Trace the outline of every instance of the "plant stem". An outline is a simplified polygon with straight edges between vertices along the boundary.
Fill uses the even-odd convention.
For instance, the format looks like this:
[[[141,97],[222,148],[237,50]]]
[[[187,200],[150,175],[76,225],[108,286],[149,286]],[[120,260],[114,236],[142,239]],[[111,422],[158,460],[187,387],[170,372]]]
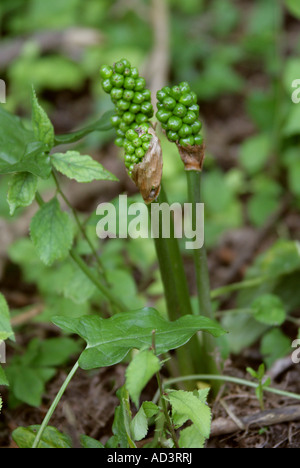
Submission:
[[[256,389],[258,388],[259,384],[249,381],[245,379],[236,378],[231,376],[221,375],[215,375],[199,374],[197,375],[193,375],[185,376],[177,378],[166,379],[166,380],[162,382],[163,390],[167,386],[175,384],[181,381],[190,380],[188,381],[195,380],[213,380],[221,382],[227,382],[250,387]],[[293,393],[270,387],[266,387],[263,391],[294,399],[300,400],[300,395]],[[156,402],[158,400],[159,396],[158,392],[153,398],[153,402]]]
[[[38,448],[39,443],[46,428],[47,427],[50,420],[66,389],[71,380],[75,374],[79,367],[78,361],[77,361],[68,375],[60,389],[57,395],[51,405],[43,421],[35,438],[32,448]]]
[[[127,307],[123,303],[123,302],[116,297],[114,295],[105,284],[104,286],[101,281],[97,278],[89,267],[81,257],[77,253],[75,249],[71,249],[69,253],[70,256],[75,262],[81,270],[90,280],[112,305],[116,306],[120,311],[126,311]],[[43,206],[45,203],[40,194],[37,191],[36,196],[36,200],[39,206]]]
[[[112,305],[116,306],[120,311],[126,311],[127,307],[123,303],[123,302],[116,297],[108,288],[107,286],[103,285],[93,273],[89,267],[84,261],[77,253],[73,248],[69,254],[71,257],[82,271],[106,298],[110,301]]]
[[[279,277],[273,276],[275,277],[261,276],[263,277],[259,277],[235,283],[218,288],[212,291],[211,292],[211,299],[215,299],[219,297],[220,296],[225,295],[232,292],[238,291],[243,289],[252,288],[260,285],[269,280],[275,280]]]
[[[195,268],[199,310],[199,314],[207,317],[211,319],[215,319],[212,307],[210,292],[210,283],[206,251],[204,246],[198,249],[193,249],[194,264]],[[197,230],[197,225],[196,210],[197,204],[201,203],[201,173],[197,171],[186,171],[188,194],[188,200],[192,207],[192,223],[193,231]],[[203,354],[203,370],[212,374],[217,374],[219,371],[216,360],[217,356],[216,356],[218,347],[217,342],[211,335],[206,334],[202,334]],[[218,390],[217,385],[213,384],[212,385],[215,395]]]
[[[163,411],[165,418],[166,423],[171,435],[174,444],[176,448],[179,448],[179,445],[177,439],[176,433],[174,427],[170,418],[164,394],[162,382],[159,370],[156,374],[156,377],[158,385],[158,390],[160,394],[160,399],[162,406]],[[155,329],[152,333],[152,347],[155,354],[156,356],[155,335]]]
[[[89,238],[80,220],[77,212],[72,205],[64,193],[61,188],[57,177],[54,171],[52,171],[52,176],[54,180],[58,192],[61,196],[71,211],[77,225],[82,235],[88,244],[92,252],[100,270],[102,274],[106,281],[107,283],[107,279],[105,276],[105,271],[103,265],[99,256],[93,244]]]
[[[169,320],[175,320],[184,315],[188,314],[192,314],[192,310],[188,286],[178,242],[174,235],[174,225],[172,216],[170,212],[170,219],[166,220],[162,219],[162,215],[160,214],[159,226],[160,230],[158,238],[154,239],[161,275],[164,287],[165,297],[167,306]],[[200,354],[200,346],[197,336],[194,336],[186,346],[180,348],[176,351],[180,372],[184,375],[191,373],[191,369],[196,370],[195,362],[198,362]],[[170,222],[170,238],[163,238],[162,233],[162,222]],[[162,186],[157,202],[160,203],[168,203],[167,197]],[[149,214],[152,212],[149,205]]]

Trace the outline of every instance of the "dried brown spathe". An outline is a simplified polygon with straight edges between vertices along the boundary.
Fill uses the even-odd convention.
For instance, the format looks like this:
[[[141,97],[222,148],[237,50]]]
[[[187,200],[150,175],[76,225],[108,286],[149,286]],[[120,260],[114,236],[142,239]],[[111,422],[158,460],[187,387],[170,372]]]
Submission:
[[[162,175],[163,164],[162,151],[160,141],[157,136],[155,131],[153,128],[149,128],[148,132],[153,136],[148,150],[143,159],[140,163],[135,165],[132,174],[132,178],[134,182],[139,189],[142,196],[146,204],[149,204],[157,198],[160,192]]]
[[[178,149],[186,171],[195,171],[200,172],[202,171],[205,155],[205,145],[203,144],[199,146],[198,145],[185,147],[177,144]]]

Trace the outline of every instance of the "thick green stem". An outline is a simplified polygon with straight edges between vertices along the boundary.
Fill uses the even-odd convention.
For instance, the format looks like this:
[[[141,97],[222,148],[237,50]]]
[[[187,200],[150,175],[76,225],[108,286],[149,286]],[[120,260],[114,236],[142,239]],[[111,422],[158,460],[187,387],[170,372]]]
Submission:
[[[189,291],[186,277],[178,243],[178,241],[174,236],[174,225],[172,216],[170,212],[170,219],[166,220],[162,219],[162,215],[160,212],[159,233],[159,237],[155,239],[155,245],[166,299],[168,314],[170,320],[175,320],[184,315],[188,314],[192,314],[192,310]],[[187,345],[177,350],[178,363],[181,374],[186,375],[192,369],[198,369],[195,365],[200,359],[200,346],[197,336],[194,336]],[[170,238],[163,238],[162,233],[162,223],[170,221]],[[158,198],[158,203],[169,203],[163,188]],[[148,211],[151,212],[151,204]]]
[[[193,254],[196,277],[197,290],[198,298],[199,314],[214,320],[214,315],[212,307],[210,292],[210,283],[206,251],[204,246],[198,249],[193,249]],[[197,204],[201,203],[201,173],[196,171],[186,171],[188,192],[188,200],[192,207],[192,226],[194,231],[198,228],[197,223],[197,214],[196,210]],[[217,357],[216,353],[218,348],[216,340],[210,335],[206,334],[202,334],[203,354],[202,371],[214,374],[220,373],[216,361]],[[212,384],[215,394],[218,389],[216,385]]]
[[[35,438],[32,448],[38,448],[39,443],[43,435],[44,431],[48,425],[49,422],[67,387],[71,380],[75,374],[79,367],[78,361],[77,361],[68,375],[49,409],[43,421]]]

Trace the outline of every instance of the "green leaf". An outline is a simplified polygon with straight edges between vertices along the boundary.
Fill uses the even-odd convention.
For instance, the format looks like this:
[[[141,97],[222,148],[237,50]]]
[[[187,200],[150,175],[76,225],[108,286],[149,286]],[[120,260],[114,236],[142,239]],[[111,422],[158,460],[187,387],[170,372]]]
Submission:
[[[54,427],[48,426],[43,433],[41,440],[37,448],[71,448],[71,442],[68,436],[60,432]],[[13,431],[12,436],[13,440],[15,441],[19,448],[32,448],[35,438],[40,426],[36,425],[33,425],[28,427],[19,427]]]
[[[291,351],[291,341],[280,329],[276,328],[266,333],[262,339],[260,351],[262,355],[267,367],[269,368],[279,359],[288,355]]]
[[[6,174],[20,172],[29,172],[37,176],[47,179],[51,172],[50,158],[44,154],[45,145],[40,142],[36,142],[33,133],[25,128],[21,119],[7,112],[0,106],[0,126],[1,130],[0,135],[0,174]]]
[[[9,383],[5,373],[3,369],[0,364],[0,386],[9,386]]]
[[[150,401],[146,401],[142,403],[142,405],[143,409],[148,419],[152,418],[154,416],[158,413],[160,412],[160,408],[157,405]]]
[[[117,396],[120,401],[120,406],[117,407],[115,411],[115,415],[112,430],[116,438],[118,444],[120,448],[136,448],[132,437],[130,425],[131,425],[132,417],[130,406],[129,395],[124,385],[117,392]]]
[[[258,378],[258,373],[253,369],[251,367],[247,367],[246,369],[247,371],[253,378],[258,379],[259,377]]]
[[[240,156],[242,164],[249,174],[254,174],[262,170],[266,163],[270,154],[271,148],[271,143],[269,135],[265,134],[262,134],[249,138],[242,144]]]
[[[51,161],[56,170],[60,172],[69,178],[74,179],[78,182],[90,182],[94,180],[104,180],[117,181],[118,179],[104,168],[101,164],[94,160],[89,156],[81,154],[75,151],[69,151],[65,153],[58,153],[51,155]]]
[[[211,418],[211,412],[210,408],[191,392],[179,390],[180,391],[169,391],[168,398],[172,407],[172,413],[180,417],[180,422],[182,426],[187,420],[191,420],[195,425],[203,437],[208,438],[210,434]]]
[[[91,133],[98,131],[106,131],[111,129],[112,127],[110,120],[110,118],[114,113],[113,111],[109,111],[104,113],[102,117],[94,123],[84,128],[74,132],[68,134],[60,135],[55,135],[55,144],[57,145],[74,143],[80,140]]]
[[[131,433],[133,438],[133,440],[138,441],[142,440],[147,435],[148,431],[148,422],[147,417],[144,410],[142,405],[135,417],[133,419],[130,424]]]
[[[10,208],[10,214],[13,216],[17,208],[21,207],[25,207],[30,206],[34,199],[37,189],[37,184],[38,180],[36,176],[28,172],[21,172],[13,176],[10,182],[7,198]]]
[[[217,337],[225,333],[218,323],[205,317],[185,316],[174,322],[167,322],[155,309],[147,308],[140,310],[119,314],[107,319],[103,319],[97,316],[88,316],[76,319],[72,319],[60,317],[56,317],[52,320],[57,326],[70,333],[76,333],[86,341],[88,346],[80,356],[79,363],[83,369],[89,369],[110,366],[122,361],[131,349],[143,349],[152,347],[152,333],[155,329],[156,352],[160,354],[179,347],[183,345],[198,331],[208,332]]]
[[[62,212],[56,197],[49,202],[44,204],[32,219],[30,229],[31,238],[40,258],[45,264],[49,266],[53,264],[55,260],[62,260],[67,256],[72,245],[73,239],[73,229],[71,221],[67,213]]]
[[[291,137],[300,134],[300,105],[291,103],[290,106],[286,121],[283,128],[282,132],[285,137]],[[299,66],[299,70],[300,72],[300,68]],[[300,60],[299,63],[300,65]]]
[[[10,318],[9,309],[5,298],[0,292],[0,340],[5,340],[8,338],[10,338],[14,340],[14,335],[10,322]]]
[[[300,18],[300,7],[299,0],[285,0],[286,7],[289,9],[292,14],[298,18]]]
[[[94,293],[96,288],[94,284],[87,277],[76,265],[75,268],[71,276],[67,282],[64,288],[64,296],[69,299],[70,299],[77,304],[83,304],[87,302],[91,297]]]
[[[54,129],[52,124],[46,113],[39,103],[35,91],[32,87],[32,118],[33,130],[36,140],[41,142],[47,146],[50,150],[54,145]]]
[[[73,355],[79,352],[81,346],[71,338],[63,337],[58,337],[54,338],[50,338],[39,343],[38,352],[32,363],[35,367],[47,367],[58,366],[63,364]]]
[[[254,317],[258,322],[268,325],[279,326],[284,323],[287,314],[286,313],[284,305],[278,296],[270,294],[266,294],[256,299],[252,305],[252,309]]]
[[[125,384],[131,398],[137,407],[139,406],[139,401],[140,395],[142,391],[151,378],[160,370],[160,361],[151,350],[144,350],[135,355],[133,359],[127,368],[126,373],[126,382]]]
[[[192,425],[180,431],[179,444],[180,448],[204,448],[205,440],[205,438],[201,433],[195,424],[192,424]]]
[[[7,373],[11,389],[14,395],[18,400],[26,403],[31,406],[36,407],[40,405],[42,400],[42,396],[45,390],[45,382],[44,380],[35,369],[28,368],[24,367],[22,368],[18,366],[9,366],[7,369]],[[50,378],[55,375],[55,371],[52,370]]]
[[[8,379],[13,395],[20,401],[32,406],[38,407],[41,403],[42,396],[45,391],[45,385],[56,373],[54,366],[62,365],[66,363],[72,354],[79,352],[80,348],[78,344],[69,338],[63,337],[58,338],[52,338],[42,341],[35,339],[31,340],[27,347],[26,351],[22,356],[17,355],[12,358],[6,369]]]
[[[100,442],[86,435],[81,435],[80,438],[81,443],[83,448],[90,448],[94,449],[99,448],[105,448],[103,444]]]

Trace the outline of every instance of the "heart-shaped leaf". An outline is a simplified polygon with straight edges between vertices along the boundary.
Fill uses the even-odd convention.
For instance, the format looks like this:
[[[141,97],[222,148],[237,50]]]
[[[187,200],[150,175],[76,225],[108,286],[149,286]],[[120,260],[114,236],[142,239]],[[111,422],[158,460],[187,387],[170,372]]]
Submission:
[[[157,354],[161,354],[184,345],[198,331],[208,332],[217,338],[225,333],[219,324],[205,317],[188,315],[182,317],[176,321],[170,322],[164,319],[155,309],[146,308],[137,311],[118,314],[108,319],[103,319],[98,316],[86,316],[76,319],[60,317],[55,317],[52,321],[66,332],[79,334],[87,343],[87,347],[80,356],[79,362],[80,368],[87,369],[110,366],[122,361],[131,349],[146,349],[152,346],[153,333],[155,329],[155,342]]]

